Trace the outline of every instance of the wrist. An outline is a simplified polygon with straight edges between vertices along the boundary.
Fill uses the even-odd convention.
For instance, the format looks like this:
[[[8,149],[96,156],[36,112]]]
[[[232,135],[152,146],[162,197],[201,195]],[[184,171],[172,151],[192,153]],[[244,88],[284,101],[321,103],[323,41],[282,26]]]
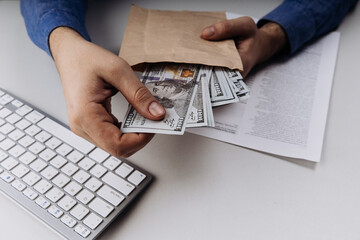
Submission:
[[[76,42],[82,41],[86,41],[80,34],[71,28],[67,27],[58,27],[52,31],[49,37],[49,48],[52,56],[53,56],[55,63],[57,63],[62,56],[67,54],[68,51],[73,51],[72,48],[74,48]]]
[[[289,44],[287,36],[285,32],[282,27],[278,24],[274,22],[269,22],[265,24],[259,29],[259,33],[261,34],[262,38],[262,43],[263,49],[261,57],[260,55],[259,63],[265,61],[269,59],[273,56],[288,51],[289,47]]]

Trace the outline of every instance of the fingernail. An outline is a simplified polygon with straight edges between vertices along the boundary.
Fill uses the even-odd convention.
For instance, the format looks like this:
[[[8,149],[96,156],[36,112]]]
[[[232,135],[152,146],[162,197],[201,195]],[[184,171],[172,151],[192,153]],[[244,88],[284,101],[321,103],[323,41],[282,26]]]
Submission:
[[[149,109],[150,113],[154,116],[160,116],[164,115],[165,111],[163,107],[158,103],[154,101],[155,102],[153,102],[149,105]]]
[[[203,31],[203,36],[205,37],[209,37],[213,36],[215,32],[215,28],[213,27],[207,27],[209,28],[205,28]]]

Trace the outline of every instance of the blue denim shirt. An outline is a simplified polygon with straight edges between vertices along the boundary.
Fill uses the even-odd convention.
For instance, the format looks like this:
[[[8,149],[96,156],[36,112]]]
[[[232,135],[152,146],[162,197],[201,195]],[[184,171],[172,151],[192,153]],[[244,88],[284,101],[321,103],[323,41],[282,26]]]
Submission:
[[[21,12],[23,16],[28,34],[32,41],[39,47],[44,50],[50,55],[51,55],[48,43],[48,38],[51,32],[56,28],[62,26],[66,26],[75,30],[79,33],[86,39],[90,41],[90,38],[87,32],[85,24],[86,0],[21,0],[20,4]]]
[[[260,27],[269,21],[275,22],[282,26],[286,33],[290,44],[290,53],[294,53],[307,42],[328,32],[335,29],[341,22],[346,15],[356,4],[358,0],[285,0],[282,4],[262,18],[258,23],[258,27]]]
[[[358,0],[285,0],[282,4],[264,17],[258,23],[259,28],[270,20],[281,25],[287,34],[290,46],[290,53],[293,53],[310,40],[326,33],[336,28],[347,14],[355,5]],[[60,26],[66,26],[74,29],[86,39],[90,41],[85,25],[86,0],[21,0],[21,12],[24,18],[28,34],[34,43],[51,55],[48,43],[48,38],[52,30]]]

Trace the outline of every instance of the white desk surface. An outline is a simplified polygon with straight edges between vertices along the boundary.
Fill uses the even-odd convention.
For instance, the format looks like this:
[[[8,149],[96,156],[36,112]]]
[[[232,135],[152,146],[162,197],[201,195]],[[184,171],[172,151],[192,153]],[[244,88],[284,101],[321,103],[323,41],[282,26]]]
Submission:
[[[115,221],[99,239],[107,239],[191,239],[300,240],[351,240],[360,239],[360,128],[359,95],[360,86],[359,71],[360,41],[360,7],[358,6],[337,29],[342,33],[331,99],[321,163],[316,164],[302,160],[287,159],[270,155],[190,134],[179,136],[157,135],[149,145],[129,159],[155,175],[155,181],[132,207]],[[33,44],[27,36],[17,1],[0,1],[0,86],[28,101],[61,121],[68,123],[60,80],[51,58]],[[279,4],[280,0],[244,1],[209,1],[205,4],[201,1],[165,1],[126,0],[122,1],[90,2],[87,18],[87,25],[93,41],[114,52],[118,53],[131,2],[144,7],[179,10],[223,10],[253,16],[259,18]],[[0,239],[62,239],[4,196],[0,194]],[[114,99],[118,114],[123,114],[127,104],[120,95]]]

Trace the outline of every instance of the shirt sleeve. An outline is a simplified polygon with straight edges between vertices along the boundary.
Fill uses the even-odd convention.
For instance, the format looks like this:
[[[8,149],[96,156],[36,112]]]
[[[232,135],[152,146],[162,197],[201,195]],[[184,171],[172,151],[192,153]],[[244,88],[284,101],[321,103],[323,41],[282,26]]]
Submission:
[[[85,23],[86,1],[84,0],[21,0],[20,5],[21,12],[23,16],[28,34],[32,41],[39,47],[51,55],[48,42],[50,33],[56,28],[62,26],[66,26],[75,30],[85,38],[90,41],[90,38],[85,27]]]
[[[294,53],[307,42],[312,39],[322,35],[336,28],[347,14],[356,4],[358,0],[285,0],[284,2],[261,19],[258,23],[258,27],[260,27],[269,21],[278,23],[286,31],[290,46],[290,53]]]

